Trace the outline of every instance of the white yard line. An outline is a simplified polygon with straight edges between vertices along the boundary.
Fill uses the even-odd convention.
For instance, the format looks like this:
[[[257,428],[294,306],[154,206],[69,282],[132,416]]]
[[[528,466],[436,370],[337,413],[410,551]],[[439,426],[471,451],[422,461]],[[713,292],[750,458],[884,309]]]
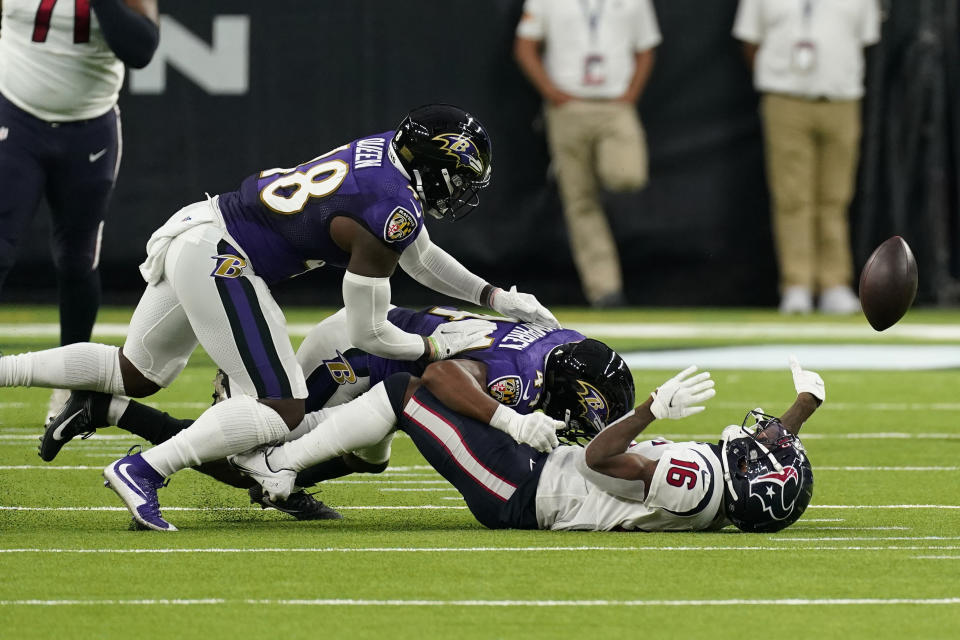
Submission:
[[[879,509],[903,510],[910,509],[948,509],[953,510],[960,509],[960,505],[906,504],[899,505],[810,505],[807,509],[854,509],[858,510]],[[0,511],[76,511],[80,512],[89,511],[126,511],[126,507],[110,506],[68,506],[64,507],[26,506],[0,506]],[[366,505],[364,506],[339,506],[333,507],[339,510],[403,510],[426,509],[465,509],[466,507],[442,505]],[[230,511],[257,510],[256,507],[187,507],[163,506],[163,511],[216,511],[225,510]],[[802,520],[800,522],[811,522]]]
[[[822,505],[812,504],[807,507],[810,509],[854,509],[856,510],[869,509],[960,509],[960,505],[930,504],[910,504],[888,505]]]
[[[0,506],[0,511],[62,512],[123,512],[128,511],[126,507],[110,506],[79,506],[57,507],[7,506]],[[431,505],[373,505],[369,506],[336,506],[336,510],[429,510],[466,509],[466,506]],[[262,510],[255,507],[185,507],[163,506],[162,511],[169,512],[244,511],[259,512]]]
[[[395,488],[385,487],[380,489],[380,491],[387,492],[446,492],[457,491],[455,487],[449,486],[451,487],[440,487],[434,488],[430,487],[416,488]]]
[[[325,484],[435,484],[447,482],[435,473],[431,474],[399,473],[393,474],[385,473],[367,478],[359,478],[351,480],[328,480]],[[960,471],[960,466],[901,466],[817,466],[816,471],[875,472],[951,472]],[[78,470],[102,470],[104,466],[76,465],[0,465],[0,470],[50,470],[55,471]],[[393,480],[400,477],[417,478],[416,480]],[[108,453],[96,454],[90,457],[105,457]]]
[[[885,440],[889,439],[898,440],[916,439],[921,440],[960,440],[960,433],[940,432],[922,432],[918,433],[902,432],[835,433],[821,433],[811,432],[802,434],[802,440]],[[663,437],[676,441],[695,440],[710,442],[716,442],[719,438],[719,430],[714,433],[658,433],[644,434],[648,438]],[[78,441],[81,446],[95,443],[99,441],[122,441],[132,444],[139,444],[145,442],[132,434],[123,435],[109,434],[96,434],[90,438]],[[34,434],[12,434],[0,433],[0,444],[7,442],[35,441],[42,435],[38,432]],[[402,432],[396,436],[406,436]]]
[[[203,598],[199,599],[132,599],[70,600],[0,600],[0,606],[183,606],[240,605],[271,606],[358,607],[486,607],[490,608],[525,607],[691,607],[709,606],[724,607],[765,606],[879,606],[902,605],[960,605],[960,598],[842,598],[738,599],[667,600],[439,600],[397,599],[239,599]]]
[[[225,554],[300,553],[307,554],[389,553],[507,553],[612,551],[621,552],[662,552],[773,551],[802,552],[807,551],[921,551],[960,550],[960,546],[824,546],[806,547],[791,545],[774,546],[766,545],[735,546],[541,546],[507,547],[360,547],[279,548],[275,547],[259,548],[124,548],[111,549],[53,548],[18,548],[0,549],[0,554],[182,554],[190,553]]]
[[[960,326],[953,324],[924,324],[902,323],[879,334],[868,326],[820,322],[791,323],[761,322],[654,322],[594,323],[569,323],[566,327],[597,338],[713,338],[718,339],[741,338],[839,338],[862,339],[880,343],[903,338],[937,341],[944,340],[960,340]],[[0,338],[25,337],[59,337],[60,329],[58,323],[1,323]],[[129,326],[122,323],[97,323],[92,331],[95,337],[121,338],[126,336]],[[304,337],[315,325],[311,323],[293,323],[286,325],[289,336]]]

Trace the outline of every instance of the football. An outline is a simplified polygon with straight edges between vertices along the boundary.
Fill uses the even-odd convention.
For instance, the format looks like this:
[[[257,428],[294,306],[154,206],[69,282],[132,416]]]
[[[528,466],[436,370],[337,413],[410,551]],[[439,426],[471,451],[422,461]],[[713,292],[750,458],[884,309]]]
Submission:
[[[918,287],[918,272],[915,258],[907,242],[901,236],[894,236],[885,241],[876,248],[867,261],[861,273],[859,285],[859,296],[863,313],[872,327],[877,331],[882,331],[892,326],[904,316],[914,301]]]

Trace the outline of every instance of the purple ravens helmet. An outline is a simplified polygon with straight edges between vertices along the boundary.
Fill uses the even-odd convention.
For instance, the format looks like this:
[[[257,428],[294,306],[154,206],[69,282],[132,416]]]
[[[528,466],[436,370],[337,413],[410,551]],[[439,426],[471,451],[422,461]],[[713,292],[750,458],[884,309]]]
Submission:
[[[548,416],[567,423],[567,428],[557,431],[558,439],[567,444],[585,444],[609,423],[620,418],[633,408],[635,396],[633,377],[626,363],[617,353],[602,342],[592,339],[586,339],[579,342],[566,343],[556,347],[548,354],[545,365],[543,398],[540,407]]]
[[[795,522],[807,508],[813,494],[813,477],[811,464],[799,439],[784,428],[779,419],[756,410],[748,413],[742,425],[728,427],[724,432],[721,444],[721,459],[727,490],[725,505],[726,515],[735,526],[745,532],[758,533],[770,533],[780,531]],[[752,418],[756,424],[748,425]]]
[[[447,218],[454,220],[463,217],[478,205],[479,199],[478,192],[490,184],[492,151],[490,138],[481,123],[470,114],[457,107],[446,104],[430,104],[412,110],[398,126],[391,144],[401,164],[409,175],[414,188],[426,211],[438,219]]]

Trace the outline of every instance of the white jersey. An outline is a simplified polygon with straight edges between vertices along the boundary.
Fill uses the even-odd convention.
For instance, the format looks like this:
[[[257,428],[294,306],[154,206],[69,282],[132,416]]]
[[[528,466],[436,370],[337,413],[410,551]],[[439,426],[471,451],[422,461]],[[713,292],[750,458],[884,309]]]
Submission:
[[[70,121],[90,119],[104,114],[116,104],[124,76],[124,65],[116,57],[105,41],[95,14],[86,3],[63,0],[56,2],[49,0],[2,0],[2,27],[0,31],[0,93],[13,104],[38,118],[48,121]]]
[[[720,460],[710,445],[698,442],[674,443],[665,439],[636,443],[629,451],[648,458],[660,460],[645,499],[643,482],[619,480],[593,472],[585,464],[585,449],[573,446],[558,447],[547,459],[537,488],[536,505],[538,524],[541,529],[564,530],[599,530],[682,531],[718,529],[728,524],[722,509],[724,485]]]

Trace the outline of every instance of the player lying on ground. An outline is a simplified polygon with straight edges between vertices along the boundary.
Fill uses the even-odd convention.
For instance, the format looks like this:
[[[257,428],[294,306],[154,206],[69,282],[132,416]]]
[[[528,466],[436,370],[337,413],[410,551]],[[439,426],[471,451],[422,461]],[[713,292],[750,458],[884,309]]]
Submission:
[[[448,105],[432,105],[411,111],[398,128],[356,140],[296,167],[268,169],[245,179],[237,190],[183,208],[150,237],[141,271],[148,284],[133,315],[123,349],[87,342],[40,352],[0,357],[0,386],[31,386],[91,390],[136,397],[149,396],[176,379],[199,342],[240,393],[208,409],[187,429],[149,451],[120,459],[103,470],[109,486],[127,503],[139,502],[178,470],[284,438],[303,421],[307,386],[287,334],[284,317],[269,291],[272,285],[326,263],[346,270],[341,283],[351,341],[369,353],[406,360],[439,360],[465,349],[487,344],[493,324],[479,319],[442,325],[428,337],[403,331],[389,322],[390,277],[398,264],[415,279],[438,292],[489,307],[505,315],[556,327],[558,322],[533,296],[494,288],[432,243],[423,225],[424,214],[453,219],[477,204],[477,193],[488,185],[491,173],[491,143],[483,126],[468,113]],[[160,529],[170,526],[162,520],[143,524]]]
[[[445,321],[469,319],[488,321],[494,326],[486,346],[459,354],[458,359],[432,363],[395,360],[372,355],[356,348],[350,340],[346,309],[323,320],[309,332],[296,354],[305,375],[309,393],[306,403],[307,416],[290,438],[298,437],[323,420],[322,408],[339,405],[354,399],[394,373],[404,371],[422,377],[428,388],[447,378],[461,380],[475,419],[492,423],[516,440],[549,452],[561,438],[569,442],[595,434],[600,426],[625,414],[634,404],[633,378],[624,360],[607,346],[576,331],[518,322],[507,318],[473,314],[445,306],[420,311],[394,307],[387,318],[401,330],[428,336]],[[69,439],[114,424],[158,445],[192,424],[125,398],[83,391],[74,392],[63,410],[46,427],[39,449],[40,457],[50,462]],[[297,478],[300,488],[355,472],[381,472],[388,466],[393,435],[391,431],[380,441],[304,469]],[[337,518],[338,514],[301,490],[282,500],[273,501],[263,496],[259,486],[221,464],[208,463],[197,468],[231,485],[251,489],[251,498],[262,506],[274,507],[301,519]],[[229,378],[220,376],[219,400],[230,396]]]
[[[696,374],[693,366],[665,382],[631,413],[606,427],[586,447],[560,446],[547,453],[516,442],[500,431],[455,410],[463,407],[460,380],[444,380],[430,389],[407,373],[396,373],[353,402],[326,410],[324,423],[311,433],[326,433],[329,458],[379,439],[395,427],[406,432],[429,463],[460,491],[477,520],[491,528],[672,531],[718,529],[730,523],[747,532],[776,532],[796,521],[808,506],[814,486],[811,466],[796,434],[826,396],[822,379],[793,361],[791,367],[798,398],[779,419],[752,410],[742,425],[726,427],[718,443],[654,441],[632,442],[656,418],[680,419],[703,410],[702,403],[715,395],[709,373]],[[233,457],[234,463],[257,479],[267,495],[279,500],[293,490],[302,456],[298,440],[283,445]]]

